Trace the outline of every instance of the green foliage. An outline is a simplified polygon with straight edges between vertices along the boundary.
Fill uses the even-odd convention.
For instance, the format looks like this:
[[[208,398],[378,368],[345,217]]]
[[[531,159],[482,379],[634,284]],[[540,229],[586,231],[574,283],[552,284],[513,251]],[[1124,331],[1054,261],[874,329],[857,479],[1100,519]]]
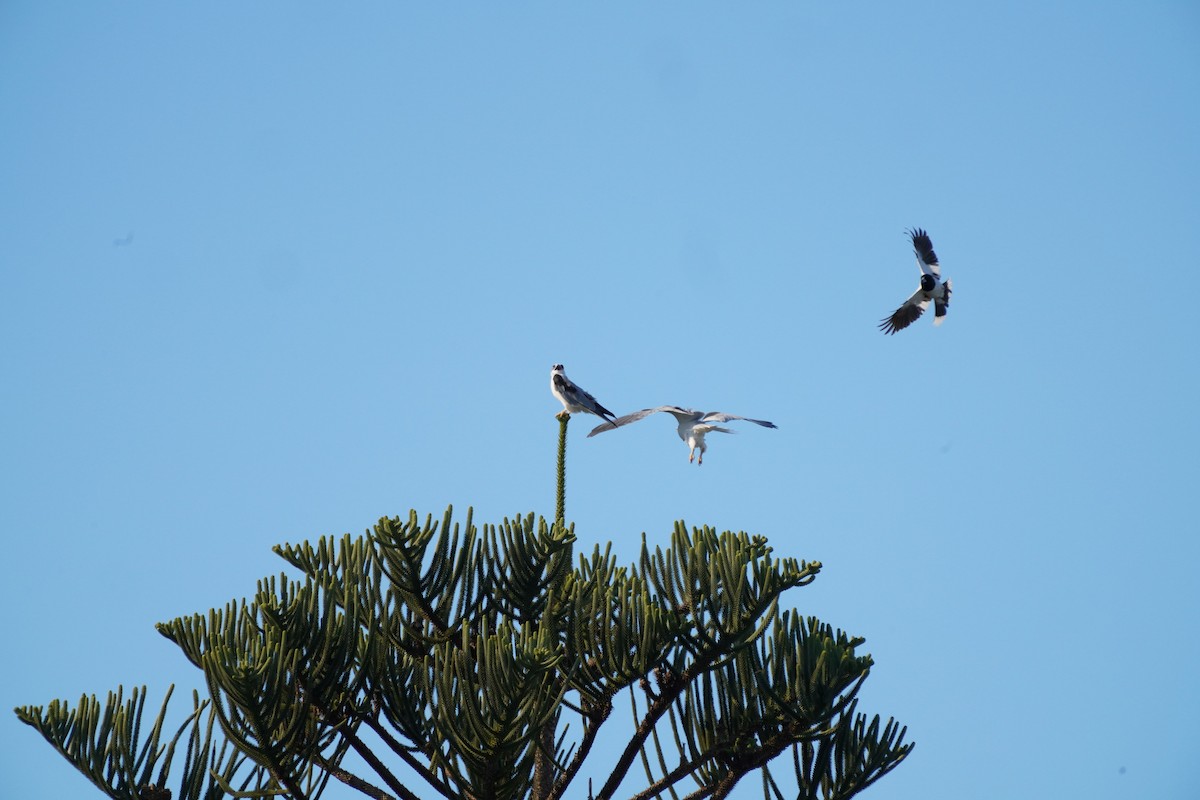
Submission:
[[[856,714],[856,696],[873,663],[858,639],[778,606],[783,592],[812,582],[821,564],[773,557],[765,538],[677,524],[667,548],[644,546],[636,565],[620,566],[607,546],[575,560],[573,530],[529,515],[477,528],[469,511],[464,525],[455,524],[449,509],[442,519],[385,518],[364,538],[346,536],[275,548],[303,577],[261,580],[253,599],[158,626],[204,674],[212,702],[196,700],[193,713],[169,742],[162,743],[163,711],[143,744],[137,740],[145,692],[126,702],[113,695],[105,706],[86,697],[74,711],[61,703],[17,711],[111,797],[146,799],[145,786],[163,786],[177,743],[190,729],[182,798],[267,795],[317,798],[331,778],[360,789],[368,796],[414,798],[412,771],[443,797],[494,800],[529,797],[539,752],[550,770],[545,798],[563,798],[611,714],[616,695],[628,691],[637,725],[595,796],[613,798],[640,757],[647,783],[626,796],[671,793],[690,780],[693,797],[723,797],[744,776],[792,748],[798,798],[847,798],[896,766],[911,749],[898,725]],[[371,769],[363,776],[344,768],[342,759],[354,750]],[[212,735],[213,719],[226,739],[219,746]],[[771,794],[780,792],[774,776],[764,773]],[[546,729],[553,752],[540,752]]]
[[[873,663],[857,651],[864,641],[778,606],[783,592],[812,583],[822,564],[773,557],[764,537],[676,525],[666,550],[643,543],[637,564],[621,567],[607,546],[575,559],[575,531],[564,522],[566,415],[560,415],[557,506],[554,523],[530,515],[476,528],[470,509],[461,527],[452,515],[382,519],[364,538],[340,537],[274,548],[303,578],[262,579],[252,599],[156,626],[204,674],[210,700],[194,696],[192,712],[168,742],[162,740],[169,691],[144,743],[139,740],[146,690],[110,695],[105,705],[85,696],[73,710],[65,702],[16,709],[20,719],[35,728],[109,797],[125,800],[171,800],[166,780],[180,741],[188,741],[178,786],[180,800],[216,800],[227,796],[318,798],[333,779],[378,800],[417,800],[416,783],[449,800],[561,800],[576,780],[621,692],[628,693],[634,728],[614,762],[603,765],[597,800],[615,798],[636,759],[645,768],[645,784],[623,796],[644,800],[691,789],[688,799],[725,798],[743,776],[760,769],[766,799],[785,797],[768,763],[791,749],[796,800],[840,800],[851,797],[897,766],[911,750],[898,723],[857,713],[857,695]],[[349,752],[358,756],[360,775],[344,763]]]
[[[103,707],[95,697],[83,696],[74,710],[62,701],[53,701],[46,707],[22,707],[15,710],[19,719],[38,730],[56,749],[108,797],[124,800],[169,800],[173,794],[164,786],[184,731],[188,732],[186,751],[179,774],[180,797],[189,800],[216,800],[227,795],[220,787],[238,784],[240,790],[271,783],[261,767],[256,766],[227,742],[217,745],[213,737],[214,715],[204,713],[210,704],[193,693],[193,711],[166,745],[162,741],[163,724],[172,690],[168,691],[146,741],[138,745],[146,695],[145,687],[132,690],[130,699],[123,702],[123,692],[110,693]]]

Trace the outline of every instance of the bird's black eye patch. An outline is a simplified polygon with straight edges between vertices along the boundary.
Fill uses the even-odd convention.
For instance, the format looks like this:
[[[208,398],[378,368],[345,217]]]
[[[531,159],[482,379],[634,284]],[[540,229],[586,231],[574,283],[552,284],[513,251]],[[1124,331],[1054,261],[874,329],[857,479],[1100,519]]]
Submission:
[[[552,367],[552,371],[561,370],[563,369],[563,365],[561,364],[554,364]]]

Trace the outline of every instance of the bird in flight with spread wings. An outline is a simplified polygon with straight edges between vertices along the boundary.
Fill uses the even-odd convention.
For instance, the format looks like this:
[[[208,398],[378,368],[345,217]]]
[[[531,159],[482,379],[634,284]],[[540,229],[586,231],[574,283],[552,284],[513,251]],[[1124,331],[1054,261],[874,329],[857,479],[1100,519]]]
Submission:
[[[668,412],[676,418],[678,435],[689,447],[689,464],[694,460],[701,465],[707,448],[705,437],[708,432],[733,433],[736,431],[714,424],[740,420],[754,423],[767,428],[778,428],[773,422],[738,416],[721,412],[702,412],[675,406],[666,405],[641,410],[602,424],[593,429],[587,436],[590,437],[637,421],[657,412]]]
[[[557,415],[561,418],[564,414],[568,416],[572,413],[589,413],[599,416],[606,421],[615,420],[615,415],[603,406],[589,393],[567,378],[562,364],[555,364],[552,368],[550,385],[553,395],[564,405],[564,410]]]
[[[920,288],[892,314],[881,321],[878,328],[887,334],[892,334],[907,327],[921,317],[932,301],[935,307],[935,326],[940,325],[944,320],[947,313],[951,294],[951,281],[948,279],[943,282],[940,278],[940,266],[929,236],[923,229],[918,228],[907,232],[911,238],[918,265],[921,272]]]

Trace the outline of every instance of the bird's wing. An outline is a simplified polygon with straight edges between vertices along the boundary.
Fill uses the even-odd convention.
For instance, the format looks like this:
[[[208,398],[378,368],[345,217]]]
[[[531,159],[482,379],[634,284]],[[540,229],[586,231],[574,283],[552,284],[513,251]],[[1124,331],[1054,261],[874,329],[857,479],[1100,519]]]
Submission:
[[[907,327],[922,316],[928,306],[930,301],[921,290],[918,290],[902,305],[891,315],[882,320],[879,327],[885,334],[892,334]]]
[[[694,426],[693,430],[697,433],[702,434],[706,434],[710,432],[718,432],[730,434],[736,434],[735,430],[711,424],[702,423]]]
[[[603,419],[611,421],[615,421],[615,414],[603,406],[591,395],[585,391],[580,390],[587,402],[581,404]]]
[[[614,414],[599,403],[591,394],[574,383],[564,375],[556,373],[555,378],[556,384],[562,393],[564,398],[571,404],[584,408],[605,419],[615,418]]]
[[[681,413],[688,415],[695,413],[673,406],[661,406],[652,408],[643,409],[623,416],[597,426],[588,434],[588,438],[593,436],[640,420],[656,412],[665,411],[675,414]]]
[[[655,410],[669,413],[673,415],[679,423],[690,422],[697,422],[703,418],[704,414],[701,412],[677,406],[659,406]]]
[[[761,420],[734,415],[721,412],[708,412],[701,418],[701,422],[706,423],[712,423],[734,421],[739,420],[751,422],[767,428],[777,428],[777,425],[769,421]]]
[[[918,265],[923,274],[929,274],[935,277],[940,277],[940,266],[929,235],[923,229],[917,228],[908,232],[911,238]]]
[[[581,390],[571,380],[561,373],[554,373],[552,380],[555,391],[559,394],[561,401],[568,405],[573,405],[578,406],[582,404]]]
[[[943,286],[944,291],[942,296],[934,299],[935,311],[935,315],[934,326],[942,324],[948,311],[951,293],[951,281],[948,279]]]

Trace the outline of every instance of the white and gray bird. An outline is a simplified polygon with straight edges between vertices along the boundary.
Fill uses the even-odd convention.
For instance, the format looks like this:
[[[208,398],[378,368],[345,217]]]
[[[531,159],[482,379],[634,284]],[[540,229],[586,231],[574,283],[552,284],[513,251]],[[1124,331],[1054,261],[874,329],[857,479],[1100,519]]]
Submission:
[[[911,238],[918,265],[921,272],[920,288],[892,314],[881,321],[879,327],[885,334],[892,334],[907,327],[921,317],[932,301],[935,307],[935,326],[940,325],[944,320],[948,310],[952,289],[950,280],[941,281],[938,260],[929,236],[923,229],[918,228],[907,232]]]
[[[733,430],[714,424],[740,420],[754,423],[767,428],[778,428],[773,422],[738,416],[721,412],[702,412],[675,406],[666,405],[641,410],[602,424],[593,429],[588,435],[589,437],[635,422],[659,411],[670,413],[676,418],[678,435],[689,447],[689,464],[694,460],[701,465],[707,448],[705,437],[708,432],[735,433]]]
[[[577,413],[590,413],[598,416],[606,420],[615,419],[615,415],[603,406],[589,393],[567,378],[562,364],[555,364],[552,368],[550,384],[553,395],[563,404],[565,410],[558,415]]]

